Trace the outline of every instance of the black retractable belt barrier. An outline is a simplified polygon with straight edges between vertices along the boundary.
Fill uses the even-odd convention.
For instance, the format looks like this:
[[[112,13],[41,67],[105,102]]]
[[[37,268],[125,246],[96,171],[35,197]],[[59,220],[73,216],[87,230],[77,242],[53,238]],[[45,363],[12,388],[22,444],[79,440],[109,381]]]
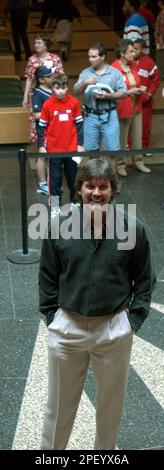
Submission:
[[[35,249],[28,249],[28,234],[27,211],[27,201],[26,178],[26,161],[27,157],[25,149],[20,149],[19,152],[20,177],[20,186],[21,206],[21,210],[22,232],[22,245],[23,245],[22,249],[18,249],[13,251],[7,255],[7,260],[15,264],[30,264],[34,263],[39,262],[40,258],[40,251]]]

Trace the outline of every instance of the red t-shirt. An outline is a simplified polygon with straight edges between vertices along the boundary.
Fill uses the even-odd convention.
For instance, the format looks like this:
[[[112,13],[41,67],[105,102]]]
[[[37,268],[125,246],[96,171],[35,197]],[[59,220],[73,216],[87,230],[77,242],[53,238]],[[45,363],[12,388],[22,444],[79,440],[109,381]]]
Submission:
[[[40,124],[46,127],[46,134],[47,152],[64,152],[73,151],[77,150],[77,131],[76,124],[82,117],[81,112],[80,105],[77,99],[69,94],[67,94],[65,98],[62,100],[57,99],[54,95],[44,102],[42,109],[40,121]]]

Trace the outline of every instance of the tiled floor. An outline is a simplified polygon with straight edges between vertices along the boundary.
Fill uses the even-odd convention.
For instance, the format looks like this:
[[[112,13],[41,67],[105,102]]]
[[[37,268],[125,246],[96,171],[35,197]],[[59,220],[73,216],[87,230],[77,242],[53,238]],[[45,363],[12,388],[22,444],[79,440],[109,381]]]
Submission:
[[[0,449],[24,449],[39,449],[39,445],[42,422],[43,407],[46,395],[47,373],[47,338],[46,329],[41,317],[38,312],[38,290],[37,286],[38,264],[21,265],[9,263],[6,257],[11,251],[22,248],[21,218],[20,211],[19,167],[17,158],[0,159],[0,234],[1,238],[0,261],[0,354],[1,358],[0,367]],[[116,202],[124,204],[136,203],[138,216],[145,224],[151,243],[155,268],[158,280],[157,287],[153,295],[151,313],[139,332],[135,337],[131,362],[129,383],[126,403],[121,425],[118,444],[120,449],[164,448],[164,420],[163,407],[164,403],[162,365],[164,302],[164,253],[163,249],[164,231],[164,153],[146,160],[152,168],[152,173],[148,175],[143,174],[128,166],[128,177],[123,179],[121,193],[117,195]],[[89,449],[93,447],[95,395],[95,386],[91,367],[86,382],[85,390],[77,418],[76,427],[72,435],[68,448]],[[153,115],[152,147],[164,147],[163,117],[158,108],[164,109],[160,93],[156,103],[157,114]],[[46,197],[36,195],[36,172],[27,161],[27,185],[28,207],[38,202],[47,203]],[[99,36],[103,42],[102,22],[96,19],[91,12],[81,5],[87,28],[99,30]],[[77,73],[87,58],[77,50],[71,62],[67,64],[69,72]],[[34,248],[40,249],[41,242],[29,240],[29,249]],[[21,74],[24,66],[23,62],[17,65]],[[84,46],[87,50],[89,42],[89,34]],[[64,200],[67,200],[67,191],[64,185]],[[2,157],[2,145],[0,149]],[[32,24],[36,21],[31,19]],[[78,57],[77,62],[73,59]],[[104,30],[106,35],[106,24]]]

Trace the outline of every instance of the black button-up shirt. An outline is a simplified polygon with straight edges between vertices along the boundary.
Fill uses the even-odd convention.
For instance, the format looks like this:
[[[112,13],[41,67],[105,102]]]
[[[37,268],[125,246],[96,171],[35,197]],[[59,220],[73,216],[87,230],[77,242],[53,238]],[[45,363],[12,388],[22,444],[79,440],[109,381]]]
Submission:
[[[55,218],[52,233],[53,238],[45,239],[43,242],[40,265],[39,280],[40,304],[40,311],[44,314],[50,314],[55,313],[59,306],[67,310],[78,313],[85,316],[93,316],[112,315],[117,313],[123,308],[129,308],[129,320],[133,329],[137,330],[149,313],[151,298],[151,294],[155,281],[152,267],[150,246],[142,223],[133,217],[128,217],[127,213],[122,214],[121,219],[126,232],[132,225],[136,232],[136,240],[135,244],[124,249],[119,249],[118,227],[110,232],[110,216],[108,227],[103,234],[101,239],[95,239],[92,233],[89,239],[82,237],[82,207],[80,210],[80,237],[78,230],[74,234],[74,238],[65,239],[54,229],[55,225],[61,228],[63,223],[69,218],[61,214],[57,224]],[[78,209],[75,209],[74,215]]]

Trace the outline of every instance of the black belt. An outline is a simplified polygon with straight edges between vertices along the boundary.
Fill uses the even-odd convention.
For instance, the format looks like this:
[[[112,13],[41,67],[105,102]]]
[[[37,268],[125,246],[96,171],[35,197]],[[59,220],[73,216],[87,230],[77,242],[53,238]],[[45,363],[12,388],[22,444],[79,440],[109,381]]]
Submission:
[[[113,110],[117,108],[114,106],[110,108],[102,110],[98,110],[89,108],[86,106],[84,106],[84,108],[87,114],[88,114],[92,113],[90,114],[100,115],[111,112]]]

